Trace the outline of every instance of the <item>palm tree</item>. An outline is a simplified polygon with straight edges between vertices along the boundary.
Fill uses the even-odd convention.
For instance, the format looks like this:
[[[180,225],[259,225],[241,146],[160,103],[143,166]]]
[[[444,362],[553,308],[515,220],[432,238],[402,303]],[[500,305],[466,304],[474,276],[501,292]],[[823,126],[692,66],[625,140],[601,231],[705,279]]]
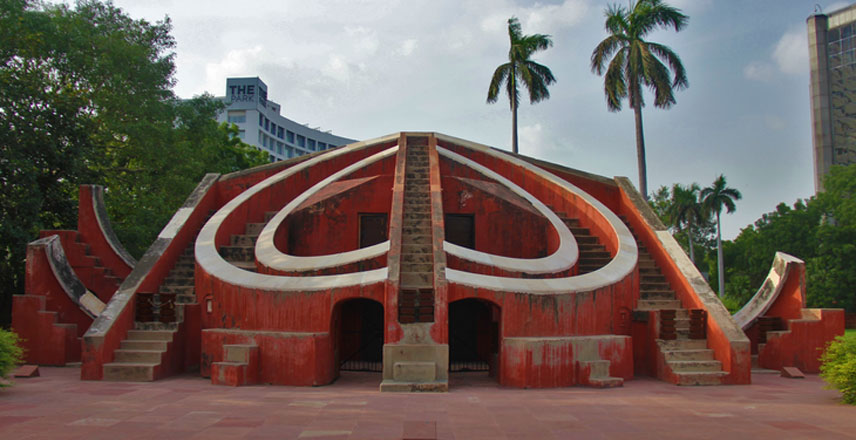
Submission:
[[[699,202],[699,195],[700,187],[695,183],[688,186],[677,184],[673,185],[671,203],[668,209],[668,214],[671,221],[679,230],[685,224],[689,245],[689,255],[692,262],[694,263],[693,227],[706,222],[704,210]]]
[[[723,207],[725,207],[728,213],[732,213],[736,210],[735,201],[741,199],[742,195],[738,190],[727,187],[725,177],[721,175],[714,181],[712,186],[702,189],[700,195],[702,205],[706,212],[711,213],[715,213],[716,217],[717,233],[718,284],[719,284],[719,297],[724,296],[724,267],[721,237],[721,230],[720,215]]]
[[[549,48],[553,44],[549,35],[540,34],[522,35],[521,26],[517,18],[513,17],[508,20],[508,31],[510,39],[509,62],[498,66],[493,74],[488,93],[487,102],[494,103],[498,100],[503,82],[506,82],[506,91],[509,97],[512,114],[512,152],[518,154],[517,115],[517,110],[519,106],[520,95],[518,83],[522,83],[529,92],[530,103],[534,104],[550,97],[547,86],[553,84],[556,80],[549,68],[529,59],[535,52]]]
[[[658,0],[635,0],[628,9],[615,3],[605,10],[605,26],[609,36],[597,45],[591,56],[591,67],[593,72],[604,76],[604,89],[609,111],[621,111],[621,101],[627,97],[635,115],[637,154],[640,190],[644,198],[648,200],[645,149],[641,109],[644,105],[642,93],[643,85],[652,90],[655,96],[654,105],[660,108],[668,108],[676,102],[673,91],[688,87],[686,72],[679,57],[669,47],[644,40],[647,34],[659,27],[667,28],[674,27],[675,31],[681,31],[689,20],[681,11]],[[670,76],[670,68],[674,75],[674,80]]]

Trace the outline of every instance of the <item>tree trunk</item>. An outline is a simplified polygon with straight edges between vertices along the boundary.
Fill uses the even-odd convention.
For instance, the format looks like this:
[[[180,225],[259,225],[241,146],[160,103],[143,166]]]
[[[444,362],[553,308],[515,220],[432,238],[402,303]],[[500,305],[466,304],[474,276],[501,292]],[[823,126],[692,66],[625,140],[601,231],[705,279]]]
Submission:
[[[722,246],[721,237],[721,233],[720,214],[721,213],[717,212],[717,247],[718,269],[718,273],[719,295],[721,299],[724,295],[725,288],[724,287],[725,282],[724,279],[724,266]]]
[[[514,154],[518,154],[518,147],[517,116],[517,107],[516,103],[514,99],[512,99],[512,151]]]
[[[695,265],[694,254],[694,248],[692,238],[692,225],[690,222],[688,225],[688,234],[689,250],[689,254],[690,258],[694,265]]]
[[[643,196],[644,200],[648,201],[647,182],[647,178],[644,137],[641,107],[638,104],[639,100],[637,99],[633,106],[634,110],[636,131],[637,157],[639,177],[639,190]]]

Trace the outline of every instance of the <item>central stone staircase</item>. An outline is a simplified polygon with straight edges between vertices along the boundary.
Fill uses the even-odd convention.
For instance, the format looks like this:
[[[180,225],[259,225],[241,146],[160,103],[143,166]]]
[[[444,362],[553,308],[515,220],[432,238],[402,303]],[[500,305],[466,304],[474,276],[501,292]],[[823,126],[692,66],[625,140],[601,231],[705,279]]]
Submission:
[[[275,216],[276,212],[265,212],[264,222],[258,223],[246,223],[244,234],[237,234],[230,236],[230,245],[221,246],[219,250],[224,259],[230,263],[242,269],[253,272],[257,271],[254,252],[257,239],[261,232],[269,221]]]
[[[606,249],[597,236],[591,234],[590,229],[581,226],[579,219],[569,217],[563,212],[557,210],[551,206],[548,206],[571,231],[578,245],[579,251],[579,258],[577,264],[578,271],[575,275],[580,275],[596,271],[609,263],[612,258],[610,254]]]
[[[405,162],[405,176],[398,306],[399,319],[405,334],[405,343],[384,345],[384,379],[380,387],[382,392],[448,391],[448,345],[437,344],[430,339],[430,327],[434,321],[434,268],[431,199],[429,179],[429,149],[427,137],[408,137]]]

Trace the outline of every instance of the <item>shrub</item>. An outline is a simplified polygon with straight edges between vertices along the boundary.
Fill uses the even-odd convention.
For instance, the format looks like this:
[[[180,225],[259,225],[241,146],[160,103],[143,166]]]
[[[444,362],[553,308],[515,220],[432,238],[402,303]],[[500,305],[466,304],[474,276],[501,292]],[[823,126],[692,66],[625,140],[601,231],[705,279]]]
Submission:
[[[833,341],[828,344],[825,351],[820,358],[822,362],[821,369],[821,377],[828,382],[827,388],[834,388],[839,390],[842,394],[842,399],[845,403],[852,404],[856,404],[856,338],[843,336],[839,336]]]
[[[16,333],[0,329],[0,377],[4,377],[8,374],[22,362],[23,350],[20,346],[20,339]],[[6,386],[1,381],[0,386]]]

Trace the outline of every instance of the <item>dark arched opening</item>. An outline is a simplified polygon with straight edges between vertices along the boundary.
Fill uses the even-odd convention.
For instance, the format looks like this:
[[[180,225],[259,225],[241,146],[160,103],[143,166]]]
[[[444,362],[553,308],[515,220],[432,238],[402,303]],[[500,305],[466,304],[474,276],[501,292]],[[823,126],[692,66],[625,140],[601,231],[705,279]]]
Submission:
[[[499,353],[500,313],[500,308],[489,302],[476,299],[464,299],[449,304],[449,373],[460,372],[489,372],[491,376],[495,376]]]
[[[382,372],[382,358],[384,331],[384,317],[383,306],[377,301],[360,298],[345,301],[337,305],[333,318],[336,348],[336,360],[339,371],[361,371]]]

